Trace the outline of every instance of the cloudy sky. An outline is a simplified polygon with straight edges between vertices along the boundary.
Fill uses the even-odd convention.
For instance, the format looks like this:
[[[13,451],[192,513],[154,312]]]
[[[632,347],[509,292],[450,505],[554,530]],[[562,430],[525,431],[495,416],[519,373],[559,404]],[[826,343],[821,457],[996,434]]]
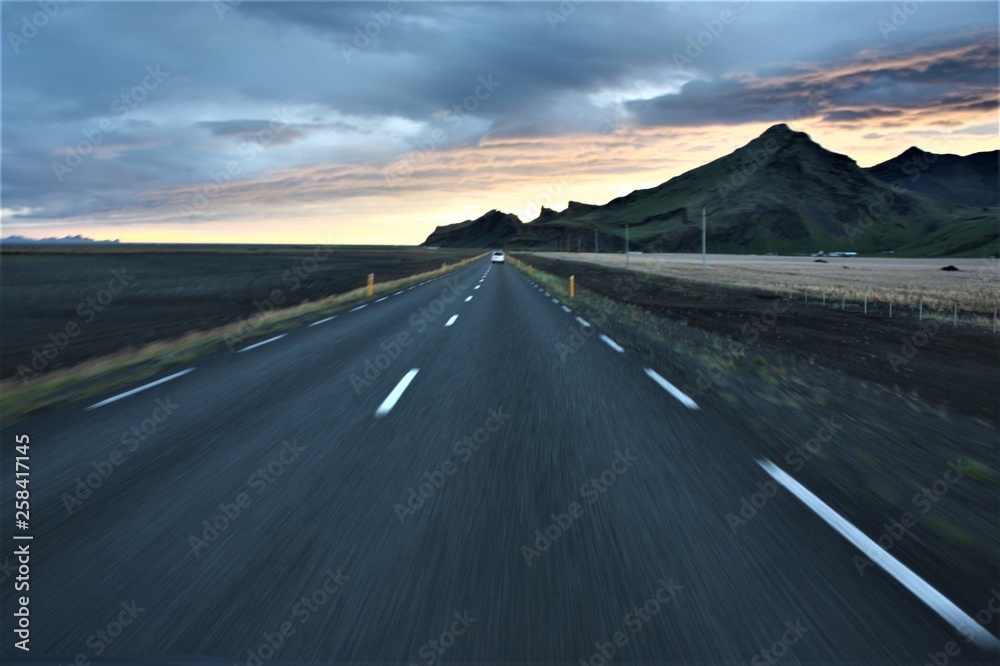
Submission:
[[[155,2],[133,3],[46,0],[2,5],[2,235],[55,236],[75,234],[132,241],[197,242],[420,243],[436,225],[462,221],[496,207],[530,221],[543,205],[561,210],[569,200],[600,203],[640,187],[649,187],[731,151],[782,121],[868,167],[915,145],[939,153],[965,154],[998,148],[998,10],[996,2],[830,2],[618,3],[590,1],[529,3],[378,2],[374,3]]]

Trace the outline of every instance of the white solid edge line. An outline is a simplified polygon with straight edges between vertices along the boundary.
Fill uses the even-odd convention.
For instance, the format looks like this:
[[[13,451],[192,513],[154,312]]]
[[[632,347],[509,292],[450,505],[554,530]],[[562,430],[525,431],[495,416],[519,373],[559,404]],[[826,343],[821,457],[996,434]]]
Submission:
[[[601,340],[605,342],[606,344],[617,352],[621,353],[625,350],[613,340],[604,334],[600,334],[599,336]]]
[[[689,397],[656,372],[649,368],[645,368],[645,373],[663,388],[688,408],[693,409],[699,409],[698,405]]]
[[[449,327],[454,324],[454,323],[457,319],[459,315],[455,314],[446,322],[445,327]]]
[[[967,638],[986,648],[1000,649],[1000,641],[987,630],[914,572],[853,525],[801,484],[769,460],[758,460],[758,464],[770,475],[832,527],[883,569],[906,587],[922,601]]]
[[[571,313],[571,309],[568,307],[564,305],[563,304],[562,309],[567,313]]]
[[[367,304],[363,304],[361,305],[356,307],[350,310],[349,312],[354,312],[364,308],[368,305]]]
[[[384,301],[388,299],[388,296],[387,296],[376,300],[375,303]]]
[[[332,320],[336,318],[336,315],[334,315],[309,324],[309,327],[311,327],[319,325],[327,322]]]
[[[176,378],[192,372],[196,368],[192,367],[160,379],[123,393],[117,395],[94,404],[84,409],[87,410],[97,408],[137,393],[164,383]]]
[[[473,297],[472,294],[465,299],[465,302],[471,301]]]
[[[242,353],[270,343],[278,340],[286,336],[288,334],[281,334],[276,336],[241,349],[236,353]]]
[[[376,410],[375,417],[380,418],[389,413],[418,372],[418,368],[413,368],[404,376]]]

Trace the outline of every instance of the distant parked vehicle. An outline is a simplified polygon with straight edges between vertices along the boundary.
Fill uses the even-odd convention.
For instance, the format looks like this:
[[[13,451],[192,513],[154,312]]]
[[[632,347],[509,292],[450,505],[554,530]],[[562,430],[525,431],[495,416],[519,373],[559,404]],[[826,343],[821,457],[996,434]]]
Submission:
[[[493,252],[491,259],[492,263],[505,263],[505,254],[503,250],[499,250]]]

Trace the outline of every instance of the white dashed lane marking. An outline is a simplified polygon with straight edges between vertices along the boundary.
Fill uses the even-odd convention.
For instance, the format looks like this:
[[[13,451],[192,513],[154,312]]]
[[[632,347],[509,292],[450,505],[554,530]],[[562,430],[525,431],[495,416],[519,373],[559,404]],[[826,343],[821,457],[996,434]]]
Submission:
[[[756,461],[764,470],[869,558],[873,562],[895,578],[927,605],[955,628],[961,635],[983,647],[994,650],[1000,649],[1000,641],[981,625],[905,565],[889,553],[801,484],[770,461],[765,459]]]
[[[254,344],[244,348],[237,352],[240,353],[252,350],[264,345],[274,342],[285,337],[288,334],[281,334],[271,338]]]
[[[177,378],[192,372],[195,368],[192,367],[158,380],[154,381],[131,390],[117,395],[87,407],[86,409],[92,409],[97,408],[162,384],[173,379]]]
[[[599,338],[615,351],[621,353],[625,350],[613,340],[609,337],[603,334],[600,334]]]
[[[417,374],[419,369],[413,368],[405,375],[377,409],[375,413],[375,418],[381,418],[388,414],[393,408],[409,385]]]
[[[646,368],[645,370],[646,374],[688,408],[693,409],[699,409],[698,405],[689,397],[652,369]]]

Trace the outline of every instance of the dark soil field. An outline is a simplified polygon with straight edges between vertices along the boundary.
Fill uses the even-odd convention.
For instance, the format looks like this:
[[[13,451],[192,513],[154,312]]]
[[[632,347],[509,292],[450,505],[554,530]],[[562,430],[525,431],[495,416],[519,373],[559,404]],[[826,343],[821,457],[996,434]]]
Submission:
[[[738,289],[641,274],[565,260],[515,254],[536,269],[559,278],[545,283],[547,288],[663,374],[700,405],[707,419],[714,414],[746,431],[749,442],[759,442],[771,459],[927,580],[971,609],[983,607],[1000,574],[1000,339],[988,326],[952,325],[949,320],[919,320],[913,312],[892,318],[777,296],[769,290]],[[836,423],[837,435],[824,444],[816,439],[822,425]],[[562,290],[573,274],[579,291],[575,300]],[[871,570],[860,566],[859,575],[871,575]]]
[[[893,319],[884,312],[864,314],[860,304],[849,303],[846,310],[839,309],[839,302],[824,306],[816,301],[790,300],[769,290],[751,290],[645,275],[630,287],[627,303],[651,313],[745,343],[750,339],[772,347],[782,355],[838,371],[863,381],[877,383],[948,409],[991,420],[996,426],[1000,417],[1000,335],[995,335],[987,328],[964,325],[953,327],[950,320],[925,318],[921,323],[914,310],[897,307]],[[529,261],[540,269],[565,277],[574,274],[578,285],[612,298],[624,271],[533,256]]]
[[[470,250],[430,250],[406,247],[359,248],[328,246],[184,246],[121,245],[117,246],[4,247],[0,255],[3,289],[0,301],[0,380],[19,375],[19,367],[46,372],[133,347],[227,324],[274,307],[287,307],[365,286],[368,273],[374,273],[376,281],[388,281],[439,268],[443,262],[453,263],[478,253]],[[41,357],[47,344],[49,356],[58,348],[54,358]]]

